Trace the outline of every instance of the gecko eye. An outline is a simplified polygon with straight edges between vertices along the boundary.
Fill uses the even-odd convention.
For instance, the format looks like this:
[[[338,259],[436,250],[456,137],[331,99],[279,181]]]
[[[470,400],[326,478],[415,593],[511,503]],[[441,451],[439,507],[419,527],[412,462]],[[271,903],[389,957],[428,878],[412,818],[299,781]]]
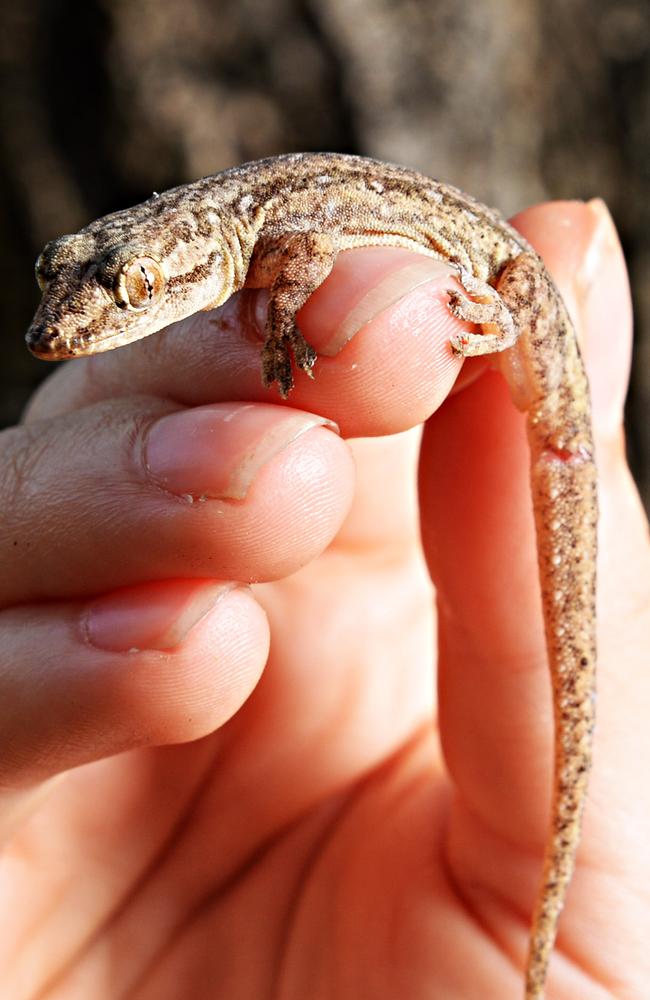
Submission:
[[[140,256],[130,259],[118,272],[114,287],[117,304],[123,308],[135,310],[142,310],[147,308],[159,299],[165,287],[165,276],[160,262],[149,256]]]

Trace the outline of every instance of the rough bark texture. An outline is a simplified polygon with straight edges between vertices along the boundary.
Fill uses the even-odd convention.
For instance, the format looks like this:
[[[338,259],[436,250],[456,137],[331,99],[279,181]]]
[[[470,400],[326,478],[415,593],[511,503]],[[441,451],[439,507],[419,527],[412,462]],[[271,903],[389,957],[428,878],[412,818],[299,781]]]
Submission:
[[[630,453],[647,499],[650,492],[650,197],[650,9],[644,0],[403,0],[145,0],[61,4],[43,0],[0,6],[0,263],[5,281],[1,307],[0,423],[13,421],[46,367],[27,356],[21,339],[39,297],[32,275],[33,260],[47,239],[75,229],[102,213],[134,203],[150,193],[245,160],[286,151],[325,149],[365,153],[403,163],[455,184],[509,213],[543,198],[605,197],[620,228],[630,264],[637,311],[637,361],[629,410]]]

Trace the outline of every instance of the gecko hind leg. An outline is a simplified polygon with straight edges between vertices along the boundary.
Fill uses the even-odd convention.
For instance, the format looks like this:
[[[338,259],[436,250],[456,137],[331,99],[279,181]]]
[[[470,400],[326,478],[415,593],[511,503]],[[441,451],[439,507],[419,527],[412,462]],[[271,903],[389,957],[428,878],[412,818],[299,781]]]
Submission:
[[[510,311],[495,288],[486,282],[476,278],[463,268],[459,268],[459,279],[462,286],[468,294],[464,295],[456,289],[448,290],[449,299],[448,308],[456,318],[483,326],[483,332],[479,334],[468,332],[453,335],[450,339],[451,346],[455,352],[464,356],[476,356],[500,352],[514,346],[519,335]]]
[[[298,233],[280,237],[261,250],[255,267],[269,269],[275,274],[270,285],[265,344],[262,351],[262,380],[265,388],[277,383],[281,398],[286,399],[294,384],[291,360],[292,356],[297,367],[311,377],[318,352],[305,340],[296,323],[296,315],[316,288],[320,286],[331,271],[337,254],[327,233]]]

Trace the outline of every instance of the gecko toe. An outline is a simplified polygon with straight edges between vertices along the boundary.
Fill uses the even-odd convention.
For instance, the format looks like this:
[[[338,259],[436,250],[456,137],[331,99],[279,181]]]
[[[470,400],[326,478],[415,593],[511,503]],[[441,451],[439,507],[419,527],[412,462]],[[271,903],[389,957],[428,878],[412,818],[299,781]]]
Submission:
[[[298,329],[294,328],[291,337],[291,346],[296,364],[300,369],[313,378],[313,367],[318,357],[317,353],[314,349],[305,339]]]
[[[267,389],[276,382],[281,397],[285,400],[293,388],[294,382],[289,349],[285,341],[269,338],[264,345],[261,358],[262,364],[262,383]]]
[[[318,355],[294,325],[291,329],[278,335],[274,334],[267,337],[262,353],[262,381],[265,387],[269,387],[276,382],[281,396],[285,400],[295,385],[292,369],[292,354],[297,367],[313,379],[313,368]]]

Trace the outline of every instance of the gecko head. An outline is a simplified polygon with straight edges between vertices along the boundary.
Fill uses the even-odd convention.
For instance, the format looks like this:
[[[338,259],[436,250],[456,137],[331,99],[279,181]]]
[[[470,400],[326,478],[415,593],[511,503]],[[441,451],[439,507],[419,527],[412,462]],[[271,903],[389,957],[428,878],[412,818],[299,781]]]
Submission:
[[[197,260],[197,254],[183,248],[163,260],[143,242],[129,241],[123,225],[118,233],[94,233],[91,228],[74,235],[61,237],[47,244],[36,262],[36,276],[43,298],[26,336],[27,346],[37,357],[52,360],[100,352],[132,342],[156,331],[174,321],[216,303],[224,284],[221,255],[213,249],[205,260]]]
[[[47,359],[56,359],[103,350],[135,340],[152,331],[152,322],[157,330],[168,321],[164,309],[168,279],[161,261],[152,253],[141,247],[124,243],[98,254],[95,242],[82,232],[76,235],[61,237],[47,244],[36,263],[36,279],[44,296],[26,336],[28,347],[36,356]]]

